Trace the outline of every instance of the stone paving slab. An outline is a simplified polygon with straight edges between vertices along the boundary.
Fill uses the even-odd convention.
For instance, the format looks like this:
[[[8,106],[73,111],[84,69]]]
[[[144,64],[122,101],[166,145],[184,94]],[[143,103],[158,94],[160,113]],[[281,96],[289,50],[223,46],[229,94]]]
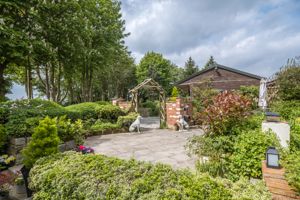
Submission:
[[[180,132],[170,130],[166,129],[152,129],[154,130],[145,131],[140,134],[136,133],[123,133],[106,135],[96,136],[89,137],[85,142],[85,145],[93,148],[97,154],[103,154],[109,156],[114,156],[119,158],[126,159],[134,158],[138,160],[145,161],[149,161],[153,163],[163,163],[172,165],[175,168],[186,168],[195,169],[195,159],[187,156],[184,146],[186,143],[188,138],[194,135],[200,135],[204,132],[200,129],[193,129],[188,131]]]

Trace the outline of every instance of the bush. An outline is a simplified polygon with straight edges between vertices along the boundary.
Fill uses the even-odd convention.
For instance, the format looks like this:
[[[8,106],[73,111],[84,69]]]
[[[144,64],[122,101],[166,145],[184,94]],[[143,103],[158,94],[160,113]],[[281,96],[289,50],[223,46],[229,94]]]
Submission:
[[[196,175],[186,170],[174,170],[169,166],[161,164],[154,165],[149,163],[139,162],[132,160],[127,161],[100,155],[84,155],[72,152],[65,152],[67,153],[53,155],[39,160],[30,172],[30,187],[34,192],[33,200],[46,199],[138,199],[142,200],[169,199],[177,199],[185,200],[189,199],[202,200],[231,199],[242,193],[243,197],[250,195],[254,197],[261,195],[261,200],[271,199],[262,184],[253,187],[245,182],[244,184],[236,185],[230,182],[212,178],[206,175]]]
[[[233,92],[225,91],[219,94],[213,99],[213,103],[206,108],[203,112],[197,114],[199,120],[203,121],[203,124],[208,126],[208,134],[225,135],[230,133],[233,127],[242,122],[249,116],[251,108],[251,102],[245,97]]]
[[[290,148],[291,152],[298,151],[300,151],[300,122],[299,122],[295,120],[296,121],[292,121],[291,124],[290,142]]]
[[[300,100],[294,100],[292,101],[278,101],[273,103],[272,106],[271,105],[273,111],[278,112],[284,119],[289,120],[293,119],[297,117],[300,117]]]
[[[83,140],[83,125],[81,120],[79,119],[74,122],[74,123],[69,119],[66,118],[66,116],[63,116],[58,118],[57,117],[56,122],[58,131],[58,135],[61,140],[65,142],[68,141],[72,140],[74,139],[76,144],[82,144]]]
[[[102,105],[102,104],[94,102],[84,102],[86,103],[82,103],[71,105],[66,107],[65,106],[66,110],[76,113],[80,119],[86,120],[92,118],[97,119],[98,114],[97,114],[96,110],[95,110],[97,106]]]
[[[239,90],[238,91],[240,94],[246,97],[251,100],[252,104],[252,108],[254,109],[258,107],[259,90],[259,88],[260,87],[252,85],[254,86],[240,86]]]
[[[128,115],[124,116],[119,116],[117,122],[118,126],[123,128],[124,127],[129,128],[130,125],[135,121],[139,114],[134,112],[129,113]]]
[[[120,128],[121,127],[117,124],[114,124],[109,122],[105,122],[97,121],[91,128],[92,131],[95,132],[102,132],[115,130]]]
[[[0,103],[0,109],[1,121],[5,122],[5,125],[7,132],[8,137],[21,137],[30,136],[33,132],[33,128],[38,124],[38,120],[47,116],[54,117],[65,115],[69,115],[73,116],[73,114],[67,111],[63,107],[59,105],[54,102],[45,100],[37,99],[33,99],[29,100],[21,100],[11,101]]]
[[[277,75],[276,79],[276,83],[278,87],[278,94],[280,99],[285,100],[300,100],[300,65],[294,64],[290,65],[288,65],[281,69],[281,70]]]
[[[172,89],[172,91],[171,96],[174,97],[178,97],[179,96],[179,92],[177,87],[174,86]]]
[[[279,141],[277,139],[276,135],[270,132],[262,132],[259,130],[253,130],[251,131],[247,131],[243,133],[238,136],[235,143],[233,147],[233,152],[229,159],[229,165],[230,175],[232,179],[236,180],[242,176],[246,177],[261,178],[262,174],[261,169],[261,161],[265,159],[265,153],[268,147],[273,146],[280,147]]]
[[[149,115],[152,116],[158,116],[159,114],[160,106],[160,102],[158,101],[147,101],[143,103],[142,102],[142,107],[147,108],[148,108],[149,112]]]
[[[28,169],[31,168],[36,161],[38,159],[41,157],[53,154],[58,152],[59,136],[58,138],[57,132],[56,121],[53,119],[48,118],[50,117],[46,117],[46,118],[40,121],[39,126],[35,128],[31,141],[28,144],[22,151],[23,158],[23,162],[24,164]]]
[[[290,154],[285,158],[283,162],[283,166],[285,167],[285,175],[289,184],[296,188],[296,189],[300,194],[300,151],[297,151]]]
[[[121,116],[125,115],[125,114],[118,106],[112,105],[99,105],[101,106],[97,106],[95,109],[98,116],[98,119],[104,120],[112,123],[117,121],[118,117]]]

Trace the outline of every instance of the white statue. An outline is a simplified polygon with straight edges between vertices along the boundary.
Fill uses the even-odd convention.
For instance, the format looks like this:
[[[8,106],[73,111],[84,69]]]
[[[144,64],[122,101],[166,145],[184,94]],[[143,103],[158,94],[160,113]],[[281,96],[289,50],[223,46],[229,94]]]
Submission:
[[[184,129],[188,129],[187,130],[189,129],[189,125],[188,124],[184,119],[182,115],[179,115],[179,120],[177,120],[177,123],[179,127],[179,131],[184,131]]]
[[[129,131],[132,132],[136,130],[136,128],[139,134],[140,132],[140,126],[142,117],[139,115],[135,121],[133,122],[129,128]]]

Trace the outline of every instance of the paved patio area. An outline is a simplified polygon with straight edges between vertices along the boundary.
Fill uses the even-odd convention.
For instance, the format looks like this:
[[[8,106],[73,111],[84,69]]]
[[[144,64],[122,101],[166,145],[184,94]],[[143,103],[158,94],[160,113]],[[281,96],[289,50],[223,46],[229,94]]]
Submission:
[[[85,145],[89,146],[95,149],[95,153],[103,154],[109,156],[113,156],[125,159],[136,158],[134,159],[145,161],[149,161],[154,163],[158,163],[158,162],[172,165],[175,168],[187,168],[194,169],[195,165],[195,159],[188,157],[185,150],[184,146],[186,143],[187,139],[193,135],[200,135],[204,132],[200,129],[193,129],[189,131],[181,132],[174,131],[165,129],[152,129],[154,130],[145,131],[140,134],[136,133],[126,133],[97,136],[90,137],[86,140]]]

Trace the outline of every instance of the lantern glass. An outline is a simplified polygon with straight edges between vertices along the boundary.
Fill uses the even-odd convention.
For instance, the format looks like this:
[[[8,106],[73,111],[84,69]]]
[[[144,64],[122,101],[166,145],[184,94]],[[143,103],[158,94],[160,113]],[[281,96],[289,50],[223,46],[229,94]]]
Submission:
[[[270,154],[266,155],[268,156],[268,160],[267,158],[268,163],[267,163],[269,167],[279,167],[279,160],[278,155]]]

